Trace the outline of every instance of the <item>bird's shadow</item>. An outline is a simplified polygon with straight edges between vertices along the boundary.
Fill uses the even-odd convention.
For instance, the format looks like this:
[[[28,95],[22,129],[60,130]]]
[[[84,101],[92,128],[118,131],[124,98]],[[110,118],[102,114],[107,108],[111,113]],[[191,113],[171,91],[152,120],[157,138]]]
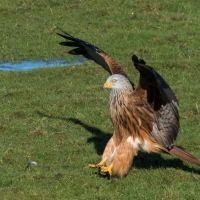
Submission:
[[[139,152],[137,156],[134,159],[134,161],[132,167],[134,167],[138,169],[146,169],[167,168],[174,168],[181,169],[181,170],[195,173],[200,174],[200,170],[196,169],[197,168],[190,167],[184,164],[183,161],[175,157],[172,159],[164,159],[160,154],[150,153],[150,154],[143,152]],[[38,111],[37,114],[43,117],[53,118],[70,122],[72,122],[77,125],[79,125],[86,129],[87,131],[92,133],[94,135],[86,140],[89,143],[94,143],[95,149],[98,155],[102,155],[102,154],[107,143],[110,138],[111,138],[112,134],[110,133],[106,133],[101,130],[100,129],[93,126],[88,125],[78,119],[72,118],[65,118],[57,116],[52,115],[47,115]]]

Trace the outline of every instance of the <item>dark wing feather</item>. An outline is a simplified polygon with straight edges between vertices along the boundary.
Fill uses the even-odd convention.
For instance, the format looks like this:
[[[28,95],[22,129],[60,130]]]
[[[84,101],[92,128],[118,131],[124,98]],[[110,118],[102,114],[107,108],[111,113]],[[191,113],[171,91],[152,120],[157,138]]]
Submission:
[[[60,42],[59,44],[64,46],[77,47],[77,44],[74,42]],[[59,33],[59,35],[60,35],[60,34]]]
[[[94,45],[80,39],[74,37],[65,32],[60,29],[64,34],[56,33],[59,35],[67,40],[67,41],[59,43],[61,44],[61,45],[73,47],[78,47],[68,52],[69,54],[76,55],[82,55],[85,57],[94,61],[98,64],[100,65],[107,71],[111,74],[121,74],[127,77],[128,78],[124,71],[122,69],[120,65],[103,51],[99,48]]]
[[[164,79],[152,68],[146,65],[145,60],[138,60],[137,56],[133,55],[132,59],[136,68],[140,73],[140,80],[139,84],[142,89],[147,90],[147,100],[154,112],[156,117],[156,121],[151,132],[149,134],[156,139],[158,143],[169,149],[173,146],[173,143],[177,136],[179,128],[178,102],[173,92],[170,87]]]

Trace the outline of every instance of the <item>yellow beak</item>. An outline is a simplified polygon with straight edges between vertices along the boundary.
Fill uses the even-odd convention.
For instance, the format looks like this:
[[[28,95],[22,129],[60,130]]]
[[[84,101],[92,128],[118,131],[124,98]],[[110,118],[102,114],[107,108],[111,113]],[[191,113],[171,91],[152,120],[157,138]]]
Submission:
[[[113,84],[106,82],[105,82],[103,87],[104,89],[109,88],[110,88],[114,85]]]

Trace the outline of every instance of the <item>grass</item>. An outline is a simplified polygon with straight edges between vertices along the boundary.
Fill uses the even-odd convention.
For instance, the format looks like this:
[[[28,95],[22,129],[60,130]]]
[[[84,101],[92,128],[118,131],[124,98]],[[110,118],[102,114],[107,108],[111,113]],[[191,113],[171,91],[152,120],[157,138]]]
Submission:
[[[87,164],[98,162],[105,146],[112,133],[112,127],[107,106],[109,91],[102,90],[102,85],[108,75],[101,67],[92,62],[88,62],[84,65],[73,67],[59,67],[35,70],[24,72],[0,72],[1,103],[0,108],[0,177],[0,192],[2,199],[139,199],[150,199],[177,199],[200,199],[199,185],[200,179],[200,172],[199,168],[188,163],[167,155],[159,155],[140,153],[135,159],[129,174],[125,179],[99,177],[96,170],[88,168]],[[200,30],[198,11],[200,4],[197,0],[189,1],[183,0],[176,2],[171,0],[165,1],[152,0],[122,1],[118,0],[108,1],[75,1],[38,1],[7,1],[3,0],[0,4],[0,17],[2,21],[0,25],[2,40],[0,46],[0,60],[16,62],[23,60],[36,60],[40,59],[49,60],[59,56],[59,52],[67,49],[57,44],[63,40],[54,33],[58,31],[56,27],[62,28],[75,36],[95,44],[116,59],[136,83],[138,79],[138,74],[130,60],[133,53],[146,60],[148,64],[154,67],[167,81],[175,92],[180,104],[181,126],[176,144],[183,146],[196,156],[200,157],[200,140],[199,134],[200,124],[199,67],[199,28]],[[26,165],[31,160],[36,161],[38,165],[25,170]],[[66,59],[74,59],[70,55]]]

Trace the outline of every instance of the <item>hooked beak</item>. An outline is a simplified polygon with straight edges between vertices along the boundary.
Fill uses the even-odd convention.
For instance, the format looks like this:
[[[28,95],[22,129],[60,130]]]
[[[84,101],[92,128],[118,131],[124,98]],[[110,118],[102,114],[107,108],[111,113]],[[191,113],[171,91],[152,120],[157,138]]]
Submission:
[[[104,89],[109,88],[110,88],[114,85],[113,84],[106,82],[105,82],[103,87]]]

